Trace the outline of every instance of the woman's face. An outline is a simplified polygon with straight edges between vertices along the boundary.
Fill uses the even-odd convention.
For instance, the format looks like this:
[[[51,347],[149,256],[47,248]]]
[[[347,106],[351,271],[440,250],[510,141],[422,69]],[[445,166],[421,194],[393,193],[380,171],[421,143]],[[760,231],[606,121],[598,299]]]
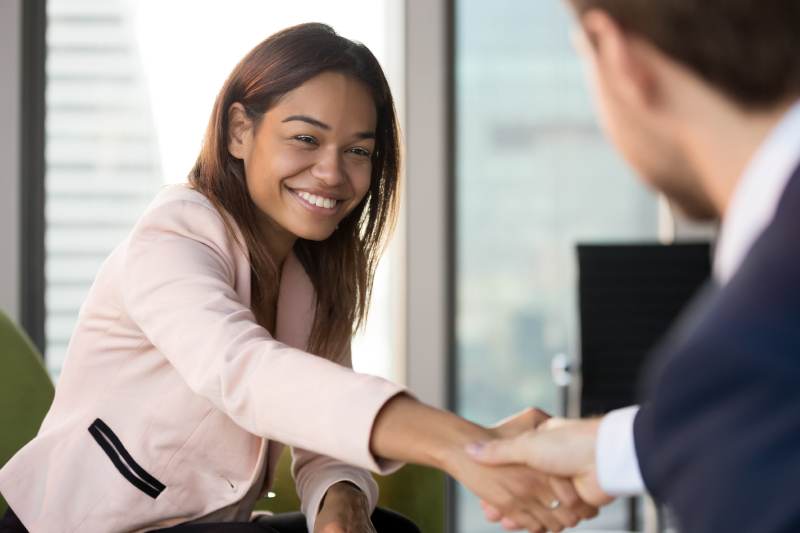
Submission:
[[[249,193],[259,211],[261,227],[268,232],[288,232],[287,238],[301,238],[320,241],[329,237],[342,219],[356,207],[369,190],[377,120],[377,111],[372,96],[362,83],[350,77],[336,73],[323,73],[289,93],[273,108],[265,114],[259,128],[253,128],[240,104],[232,104],[229,114],[229,151],[233,156],[243,160]]]

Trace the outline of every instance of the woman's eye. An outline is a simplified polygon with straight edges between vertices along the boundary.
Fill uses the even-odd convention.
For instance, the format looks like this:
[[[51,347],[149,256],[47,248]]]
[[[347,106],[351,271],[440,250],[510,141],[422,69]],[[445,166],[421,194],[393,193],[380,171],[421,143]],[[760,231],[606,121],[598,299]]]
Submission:
[[[316,142],[314,138],[310,136],[306,135],[298,135],[300,136],[296,136],[293,138],[302,142],[310,144],[314,144]]]
[[[363,148],[355,148],[350,150],[351,153],[355,153],[355,154],[364,156],[369,157],[372,155],[369,151]]]

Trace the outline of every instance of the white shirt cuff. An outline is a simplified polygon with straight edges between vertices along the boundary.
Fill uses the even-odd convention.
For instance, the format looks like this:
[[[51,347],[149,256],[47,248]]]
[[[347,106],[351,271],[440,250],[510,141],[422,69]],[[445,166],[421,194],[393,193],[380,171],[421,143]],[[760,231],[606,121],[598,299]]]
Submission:
[[[612,411],[605,416],[601,422],[598,432],[596,444],[596,461],[598,480],[601,488],[608,494],[612,496],[635,496],[645,493],[646,489],[642,478],[635,447],[633,426],[635,418],[639,410],[639,405]]]

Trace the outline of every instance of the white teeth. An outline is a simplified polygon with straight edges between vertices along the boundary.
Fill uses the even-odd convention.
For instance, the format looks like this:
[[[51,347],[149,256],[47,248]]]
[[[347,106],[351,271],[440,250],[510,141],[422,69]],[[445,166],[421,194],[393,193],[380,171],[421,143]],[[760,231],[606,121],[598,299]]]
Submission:
[[[325,198],[314,195],[307,192],[301,192],[297,194],[310,204],[325,208],[330,209],[334,208],[338,202],[337,200],[333,199]]]

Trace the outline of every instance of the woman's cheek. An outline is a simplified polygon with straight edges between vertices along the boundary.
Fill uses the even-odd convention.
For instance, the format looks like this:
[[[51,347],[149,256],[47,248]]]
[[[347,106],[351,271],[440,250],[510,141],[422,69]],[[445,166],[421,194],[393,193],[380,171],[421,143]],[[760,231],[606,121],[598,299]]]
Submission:
[[[353,185],[357,200],[356,204],[360,203],[369,190],[371,181],[372,168],[371,164],[364,166],[367,168],[360,169],[356,179]]]

